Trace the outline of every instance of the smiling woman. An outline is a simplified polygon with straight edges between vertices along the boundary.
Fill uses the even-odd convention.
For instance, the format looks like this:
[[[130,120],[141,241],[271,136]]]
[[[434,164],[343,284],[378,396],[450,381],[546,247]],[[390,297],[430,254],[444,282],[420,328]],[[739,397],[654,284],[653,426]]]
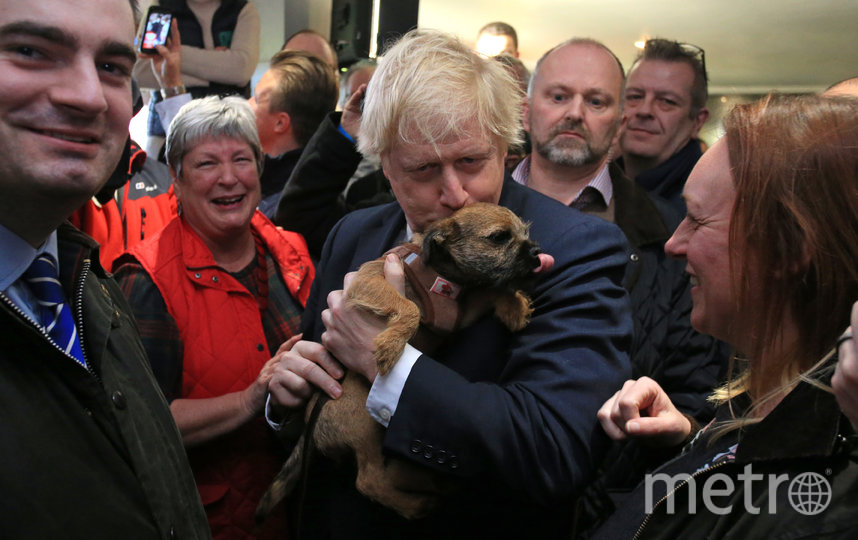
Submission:
[[[115,262],[116,275],[140,324],[145,349],[184,440],[214,538],[226,538],[239,529],[249,537],[283,537],[286,532],[283,513],[256,531],[251,512],[280,465],[281,450],[261,415],[269,382],[280,351],[291,348],[315,271],[301,235],[279,230],[256,209],[259,200],[262,154],[253,113],[246,101],[236,97],[220,98],[214,96],[187,103],[172,122],[166,150],[180,213],[161,233],[134,248]]]
[[[725,118],[726,135],[698,161],[684,189],[689,213],[665,247],[668,254],[684,260],[693,283],[692,326],[727,342],[739,353],[729,384],[716,390],[710,400],[719,405],[714,421],[695,435],[660,386],[648,377],[628,382],[599,410],[599,420],[612,438],[641,437],[656,446],[676,446],[688,441],[680,456],[661,467],[616,507],[620,509],[594,538],[687,538],[709,530],[708,538],[792,537],[795,531],[811,531],[814,538],[854,538],[858,508],[858,439],[829,388],[838,336],[849,323],[852,299],[858,295],[858,213],[858,101],[849,98],[773,96],[754,104],[737,107]],[[808,476],[824,488],[822,509],[810,513],[795,505],[795,495]],[[696,512],[694,503],[701,499],[716,503]],[[751,498],[769,511],[748,505]],[[745,502],[746,512],[730,512]],[[752,484],[766,475],[770,481]]]

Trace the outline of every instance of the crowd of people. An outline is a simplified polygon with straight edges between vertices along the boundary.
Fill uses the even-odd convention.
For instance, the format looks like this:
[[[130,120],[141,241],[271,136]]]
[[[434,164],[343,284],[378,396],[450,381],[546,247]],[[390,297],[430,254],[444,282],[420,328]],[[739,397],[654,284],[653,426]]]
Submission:
[[[544,52],[531,74],[518,59],[518,36],[506,22],[488,23],[473,45],[440,30],[412,29],[374,60],[356,62],[340,77],[336,51],[322,34],[306,29],[288,38],[251,93],[250,77],[259,57],[259,14],[247,0],[159,0],[174,14],[166,43],[147,55],[134,50],[140,15],[136,0],[0,0],[0,153],[0,316],[3,322],[0,393],[4,538],[853,538],[858,526],[858,230],[858,78],[837,83],[820,95],[778,95],[732,109],[723,120],[725,135],[704,151],[699,131],[708,118],[706,61],[700,47],[663,38],[650,39],[627,70],[610,48],[591,38],[573,37]],[[408,343],[390,372],[379,374],[373,353],[386,320],[349,303],[351,273],[466,205],[481,202],[505,206],[526,221],[542,252],[527,293],[533,309],[529,324],[514,333],[491,315],[455,332],[431,353]],[[261,523],[254,519],[255,507],[302,432],[312,396],[340,399],[345,369],[367,379],[365,412],[382,434],[386,464],[407,463],[427,473],[408,493],[433,499],[429,515],[410,520],[361,493],[354,462],[311,452],[297,489]],[[129,138],[128,121],[141,105],[141,89],[150,92],[150,138],[141,146]],[[410,260],[386,255],[384,278],[402,292]]]

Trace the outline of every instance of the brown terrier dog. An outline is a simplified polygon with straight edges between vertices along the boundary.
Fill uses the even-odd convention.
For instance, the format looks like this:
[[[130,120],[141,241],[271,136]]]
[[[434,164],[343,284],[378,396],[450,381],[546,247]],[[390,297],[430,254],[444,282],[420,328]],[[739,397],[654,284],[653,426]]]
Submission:
[[[386,320],[388,325],[374,340],[374,356],[380,375],[388,374],[409,341],[425,354],[434,350],[448,333],[468,326],[491,311],[512,331],[518,331],[528,324],[532,310],[529,299],[520,289],[527,286],[539,265],[539,247],[528,238],[528,228],[510,209],[486,203],[476,203],[428,226],[424,236],[391,251],[402,257],[406,278],[406,298],[401,296],[383,277],[384,256],[361,266],[346,292],[348,305],[366,310]],[[385,458],[381,452],[385,429],[368,415],[365,405],[369,389],[368,382],[358,374],[348,372],[343,382],[343,394],[339,399],[319,401],[319,392],[308,402],[305,432],[257,508],[257,519],[262,520],[279,501],[293,490],[299,479],[306,453],[313,447],[336,461],[355,455],[358,471],[356,486],[361,493],[411,519],[423,517],[435,507],[441,495],[450,489],[449,483],[427,469],[396,458]]]

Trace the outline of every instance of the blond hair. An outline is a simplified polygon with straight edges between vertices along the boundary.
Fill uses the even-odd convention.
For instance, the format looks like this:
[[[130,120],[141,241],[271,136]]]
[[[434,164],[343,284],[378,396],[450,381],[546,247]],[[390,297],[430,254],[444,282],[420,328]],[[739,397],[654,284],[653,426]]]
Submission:
[[[497,62],[479,56],[455,36],[435,30],[414,30],[407,33],[386,52],[369,84],[358,138],[360,151],[365,155],[386,153],[398,140],[410,143],[438,145],[445,141],[477,136],[490,137],[505,150],[511,145],[521,143],[519,128],[522,94],[517,83],[504,67]],[[468,132],[475,125],[480,133]]]

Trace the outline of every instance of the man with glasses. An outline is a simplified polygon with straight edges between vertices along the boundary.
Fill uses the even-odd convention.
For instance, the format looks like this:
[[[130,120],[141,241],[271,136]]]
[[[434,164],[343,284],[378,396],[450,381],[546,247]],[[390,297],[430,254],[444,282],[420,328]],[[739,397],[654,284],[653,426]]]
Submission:
[[[681,196],[686,178],[702,153],[697,137],[701,128],[710,115],[706,106],[707,96],[707,78],[703,50],[694,45],[658,38],[648,40],[642,52],[633,64],[628,74],[625,96],[625,112],[626,126],[620,138],[621,162],[627,175],[651,193],[663,197],[684,214],[685,206]]]

